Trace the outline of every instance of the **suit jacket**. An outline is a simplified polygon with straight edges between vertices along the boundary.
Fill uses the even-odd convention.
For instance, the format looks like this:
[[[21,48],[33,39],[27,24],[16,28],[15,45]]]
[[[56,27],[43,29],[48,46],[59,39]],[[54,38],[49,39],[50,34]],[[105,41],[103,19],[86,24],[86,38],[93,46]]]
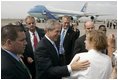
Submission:
[[[26,31],[26,39],[27,43],[26,48],[24,54],[24,58],[25,56],[24,61],[25,63],[29,69],[31,73],[33,78],[35,78],[36,71],[35,70],[35,61],[31,64],[30,65],[27,61],[27,57],[31,57],[34,61],[34,55],[33,48],[31,43],[29,31]],[[36,30],[39,36],[40,40],[42,39],[45,33],[44,34],[44,30],[37,27],[36,26]]]
[[[27,71],[23,66],[24,65],[20,65],[22,64],[20,63],[14,58],[12,56],[2,49],[1,50],[1,78],[4,79],[29,79],[30,77]]]
[[[39,42],[39,43],[36,50],[35,54],[36,68],[36,78],[41,79],[59,79],[65,76],[69,76],[70,75],[68,71],[67,66],[61,66],[60,63],[61,65],[59,57],[56,51],[56,50],[50,41],[45,37]]]
[[[85,43],[84,42],[86,38],[86,35],[81,36],[79,39],[79,36],[75,42],[75,44],[73,52],[74,55],[73,56],[77,53],[86,52],[89,50],[85,49]]]
[[[71,27],[70,26],[65,36],[63,44],[65,52],[65,63],[68,64],[69,64],[72,58],[72,53],[74,46],[75,40],[78,38],[79,34],[73,31]],[[60,42],[60,38],[59,36],[57,43],[59,46]]]

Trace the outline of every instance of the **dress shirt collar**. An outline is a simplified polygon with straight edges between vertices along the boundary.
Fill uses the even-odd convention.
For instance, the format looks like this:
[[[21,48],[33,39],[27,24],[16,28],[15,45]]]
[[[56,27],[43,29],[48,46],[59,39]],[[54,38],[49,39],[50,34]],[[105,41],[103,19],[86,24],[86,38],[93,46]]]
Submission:
[[[55,44],[54,41],[53,41],[46,35],[44,36],[53,44]]]
[[[18,61],[19,61],[20,57],[19,59],[18,55],[11,52],[3,48],[1,48],[5,51]]]
[[[33,35],[33,31],[32,33],[29,29],[29,33],[32,35]],[[37,34],[36,29],[34,33],[35,34]]]
[[[62,28],[62,32],[65,30],[66,33],[69,28],[63,29],[65,28]]]

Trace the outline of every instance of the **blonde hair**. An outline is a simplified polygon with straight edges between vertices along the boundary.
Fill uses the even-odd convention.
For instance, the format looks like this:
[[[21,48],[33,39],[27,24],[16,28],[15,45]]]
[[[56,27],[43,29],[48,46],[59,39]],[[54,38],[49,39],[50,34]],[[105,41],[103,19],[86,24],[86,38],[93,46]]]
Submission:
[[[71,17],[70,16],[66,16],[66,15],[62,17],[62,22],[66,17],[67,20],[71,20]]]
[[[89,40],[90,44],[93,44],[93,47],[97,50],[99,51],[102,50],[106,49],[108,45],[107,44],[107,38],[105,34],[101,31],[97,30],[93,30],[95,31],[88,32],[87,36],[88,38],[88,42]]]

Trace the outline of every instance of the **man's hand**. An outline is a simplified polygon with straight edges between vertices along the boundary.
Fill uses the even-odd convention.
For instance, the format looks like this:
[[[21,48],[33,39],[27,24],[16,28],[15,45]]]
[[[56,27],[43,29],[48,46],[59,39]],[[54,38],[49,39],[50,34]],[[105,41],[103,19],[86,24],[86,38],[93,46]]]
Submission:
[[[107,47],[108,53],[108,55],[112,58],[113,53],[112,55],[112,53],[116,50],[115,46],[116,44],[115,35],[113,34],[109,34],[108,38],[107,36],[108,49]]]
[[[30,65],[34,60],[30,57],[28,57],[27,60]]]
[[[107,38],[108,46],[113,46],[114,48],[115,44],[115,35],[113,34],[109,34],[109,36]]]
[[[80,61],[80,58],[77,54],[73,59],[69,65],[71,66],[72,71],[83,70],[85,70],[90,66],[90,62],[88,60]]]

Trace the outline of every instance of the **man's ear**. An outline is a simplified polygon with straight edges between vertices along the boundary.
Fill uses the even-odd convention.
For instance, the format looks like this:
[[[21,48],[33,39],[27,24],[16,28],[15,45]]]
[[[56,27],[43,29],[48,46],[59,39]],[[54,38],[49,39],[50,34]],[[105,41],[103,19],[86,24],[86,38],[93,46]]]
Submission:
[[[13,41],[9,39],[7,39],[6,42],[7,45],[10,46],[12,45]]]

